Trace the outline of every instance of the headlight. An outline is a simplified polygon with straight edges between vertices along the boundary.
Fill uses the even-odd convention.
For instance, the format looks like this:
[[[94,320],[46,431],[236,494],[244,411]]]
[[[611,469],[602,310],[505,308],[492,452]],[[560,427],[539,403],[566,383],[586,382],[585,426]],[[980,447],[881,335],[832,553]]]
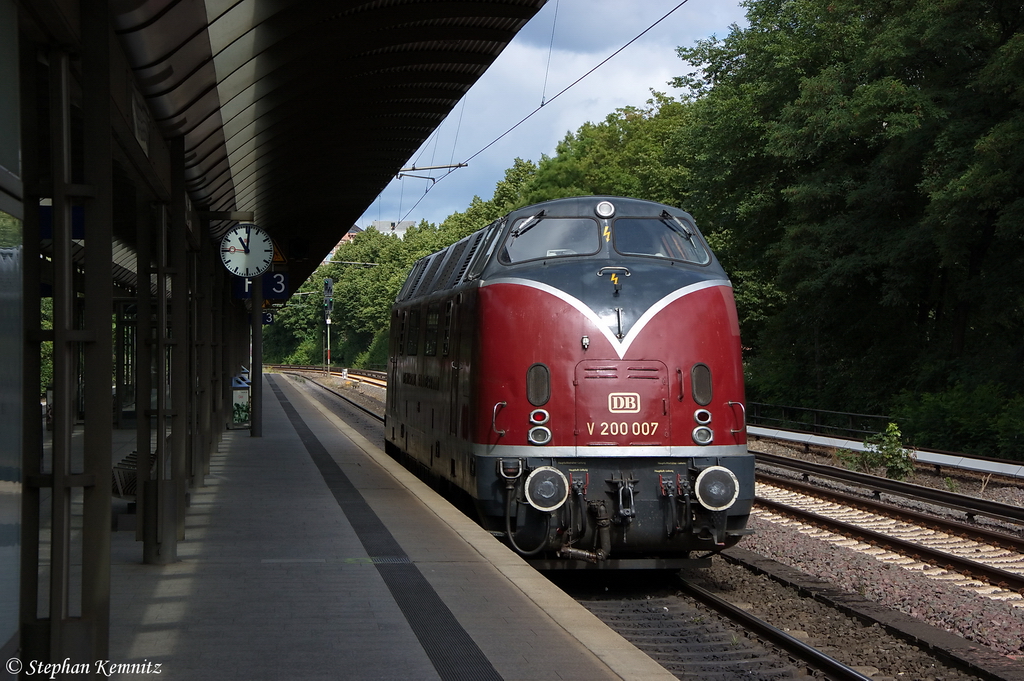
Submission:
[[[546,426],[533,426],[528,432],[528,440],[531,444],[538,445],[543,445],[549,443],[552,437],[551,431]]]
[[[696,480],[696,492],[698,500],[702,506],[712,511],[719,511],[728,509],[734,504],[738,496],[739,490],[738,480],[731,470],[718,466],[712,466],[701,471]]]
[[[527,478],[525,486],[526,499],[531,506],[539,511],[546,512],[554,511],[564,503],[568,496],[568,481],[562,472],[552,467],[545,466],[538,468],[531,472]]]
[[[713,432],[708,426],[699,426],[693,430],[692,437],[694,442],[699,445],[709,445],[713,440]]]

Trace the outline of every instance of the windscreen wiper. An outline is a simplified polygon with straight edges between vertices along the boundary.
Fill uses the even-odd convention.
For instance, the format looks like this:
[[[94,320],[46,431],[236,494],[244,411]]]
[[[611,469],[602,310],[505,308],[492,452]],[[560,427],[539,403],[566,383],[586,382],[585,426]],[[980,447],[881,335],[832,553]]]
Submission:
[[[545,210],[541,210],[540,212],[524,221],[522,225],[513,230],[511,234],[512,239],[517,238],[534,227],[540,222],[540,218],[545,215]]]
[[[694,242],[694,234],[686,227],[684,223],[675,216],[671,214],[667,211],[663,210],[661,216],[664,222],[666,218],[671,220],[676,224],[674,226],[666,221],[666,224],[675,231],[680,232],[690,241],[691,245],[696,246]]]

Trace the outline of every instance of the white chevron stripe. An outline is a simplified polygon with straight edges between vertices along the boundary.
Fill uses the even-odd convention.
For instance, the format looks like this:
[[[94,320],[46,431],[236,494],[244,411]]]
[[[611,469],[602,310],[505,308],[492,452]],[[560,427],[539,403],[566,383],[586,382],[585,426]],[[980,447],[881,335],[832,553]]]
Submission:
[[[638,336],[644,327],[662,310],[673,302],[687,295],[713,287],[731,287],[731,283],[728,279],[708,280],[677,289],[656,302],[642,314],[622,340],[616,338],[605,321],[601,319],[595,311],[576,297],[570,295],[564,291],[544,283],[521,278],[510,277],[486,280],[480,283],[481,287],[499,284],[507,284],[527,287],[545,292],[565,302],[577,310],[593,323],[608,340],[618,355],[619,359],[623,358],[631,344]]]

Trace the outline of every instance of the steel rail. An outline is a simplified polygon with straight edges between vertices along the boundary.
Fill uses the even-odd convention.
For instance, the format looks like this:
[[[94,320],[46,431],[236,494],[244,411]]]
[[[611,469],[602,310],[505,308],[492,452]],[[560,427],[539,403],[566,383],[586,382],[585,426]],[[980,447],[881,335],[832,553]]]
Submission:
[[[868,681],[870,678],[781,630],[694,584],[681,579],[681,590],[691,597],[695,599],[784,651],[791,656],[826,674],[827,678],[837,681]]]
[[[872,490],[876,495],[882,492],[920,501],[932,503],[963,512],[970,518],[978,515],[1013,523],[1024,523],[1024,508],[954,493],[947,491],[906,483],[848,470],[834,466],[810,462],[751,450],[759,462],[798,471],[804,475],[805,479],[810,475],[855,484]]]
[[[323,384],[301,371],[287,370],[280,373],[298,376],[316,385],[322,389],[331,393],[379,421],[383,422],[385,417],[356,402],[339,392]]]
[[[1024,576],[911,542],[898,539],[878,532],[872,531],[773,501],[756,496],[755,503],[763,508],[771,509],[781,514],[794,517],[809,524],[824,528],[842,535],[859,539],[873,545],[885,547],[903,555],[972,577],[981,579],[994,586],[1024,594]]]
[[[983,541],[1024,554],[1024,538],[1009,534],[909,509],[902,508],[885,502],[820,487],[805,482],[801,482],[764,473],[758,473],[757,478],[773,485],[826,500],[839,502],[871,512],[917,524],[952,535]]]

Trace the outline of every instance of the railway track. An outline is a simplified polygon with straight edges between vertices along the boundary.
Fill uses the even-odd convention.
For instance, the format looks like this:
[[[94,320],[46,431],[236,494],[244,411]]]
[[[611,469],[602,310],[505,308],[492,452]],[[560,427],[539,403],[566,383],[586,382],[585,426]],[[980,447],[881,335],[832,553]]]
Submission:
[[[913,618],[897,616],[882,623],[872,617],[880,612],[876,605],[831,589],[825,584],[744,550],[732,549],[710,569],[684,572],[681,581],[666,572],[640,581],[630,575],[602,575],[606,582],[588,582],[577,575],[549,576],[600,619],[681,679],[791,679],[824,678],[828,679],[905,678],[943,680],[1018,678],[999,674],[945,647],[942,631],[933,639]]]
[[[771,522],[791,525],[803,532],[858,551],[872,554],[879,560],[919,571],[930,578],[955,583],[964,588],[997,600],[1007,600],[1024,607],[1024,539],[1021,535],[1024,508],[880,478],[804,461],[758,453],[758,462],[800,473],[806,482],[802,482],[759,471],[756,515]],[[881,501],[880,489],[897,498],[924,501],[938,512],[928,513],[911,510],[895,503]],[[944,509],[952,509],[972,520],[981,515],[1014,525],[992,529],[955,520]],[[812,476],[855,486],[863,493],[844,492],[808,482]]]
[[[990,598],[1018,602],[1024,608],[1024,554],[1019,552],[895,517],[896,513],[879,514],[848,504],[831,494],[808,495],[785,488],[759,483],[757,490],[757,515],[766,521],[795,527],[804,534],[813,533],[817,538],[839,544],[860,552],[873,555],[876,559],[918,571],[932,579],[950,582]],[[1005,543],[1005,535],[996,539]]]
[[[578,599],[588,610],[679,678],[730,681],[737,678],[756,679],[788,679],[807,678],[807,672],[813,670],[825,678],[847,681],[865,681],[870,677],[832,658],[795,637],[762,621],[701,587],[682,581],[679,586],[686,596],[670,595],[612,600],[604,599]]]
[[[849,484],[866,490],[878,499],[884,494],[931,504],[962,513],[970,520],[980,517],[985,517],[1003,522],[1024,525],[1024,507],[1005,504],[973,496],[958,494],[948,490],[922,486],[853,471],[835,466],[756,451],[758,463],[793,471],[806,480],[812,477]]]

